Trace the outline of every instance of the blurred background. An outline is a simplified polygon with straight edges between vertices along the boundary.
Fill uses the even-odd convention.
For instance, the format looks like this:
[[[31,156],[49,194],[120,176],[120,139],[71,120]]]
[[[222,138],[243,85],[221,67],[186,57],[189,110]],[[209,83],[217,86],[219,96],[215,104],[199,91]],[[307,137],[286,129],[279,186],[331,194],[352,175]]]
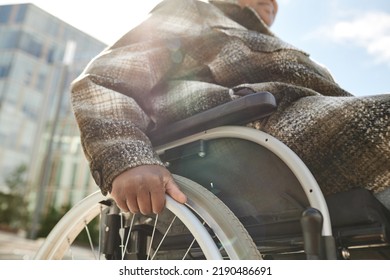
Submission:
[[[89,173],[88,165],[81,150],[79,134],[70,105],[69,85],[81,72],[91,59],[146,17],[159,0],[128,1],[118,0],[103,1],[47,0],[37,0],[29,2],[0,0],[0,235],[0,258],[13,258],[5,251],[10,250],[9,243],[17,244],[13,238],[21,238],[24,249],[28,239],[32,242],[31,252],[47,234],[53,226],[71,206],[98,189]],[[340,85],[357,96],[390,93],[390,2],[386,0],[279,0],[279,14],[272,29],[277,36],[311,54],[312,58],[328,67]]]

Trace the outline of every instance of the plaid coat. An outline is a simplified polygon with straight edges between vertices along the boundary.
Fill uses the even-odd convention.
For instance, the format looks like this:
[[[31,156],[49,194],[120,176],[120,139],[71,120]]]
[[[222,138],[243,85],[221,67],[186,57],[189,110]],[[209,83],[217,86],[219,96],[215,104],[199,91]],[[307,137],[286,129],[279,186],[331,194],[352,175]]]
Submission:
[[[284,142],[300,156],[315,176],[326,195],[356,187],[365,187],[377,193],[390,186],[390,95],[355,97],[338,86],[326,70],[311,60],[308,54],[283,41],[273,34],[250,8],[242,9],[234,4],[216,1],[205,2],[193,0],[165,0],[154,9],[148,19],[129,32],[95,58],[72,85],[72,103],[81,134],[83,148],[90,165],[92,175],[104,194],[110,191],[113,179],[126,169],[145,164],[162,164],[155,152],[146,134],[148,130],[189,116],[239,97],[243,92],[268,91],[274,94],[278,103],[278,110],[270,117],[248,125],[267,132]]]

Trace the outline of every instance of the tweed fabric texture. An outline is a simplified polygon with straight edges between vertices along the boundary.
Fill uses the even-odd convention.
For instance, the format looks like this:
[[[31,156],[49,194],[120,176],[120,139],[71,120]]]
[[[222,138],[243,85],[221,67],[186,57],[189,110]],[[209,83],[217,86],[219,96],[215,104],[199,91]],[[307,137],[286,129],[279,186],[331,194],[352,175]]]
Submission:
[[[147,135],[148,131],[240,97],[245,92],[268,91],[274,94],[278,103],[277,111],[267,118],[247,125],[271,134],[285,143],[303,159],[318,181],[325,194],[329,194],[357,187],[362,187],[378,192],[390,186],[390,95],[355,97],[341,88],[333,79],[326,69],[311,60],[308,54],[285,42],[273,34],[250,8],[242,9],[234,4],[222,1],[164,0],[152,11],[150,17],[105,50],[90,63],[82,74],[72,85],[72,104],[80,129],[83,148],[95,180],[104,194],[110,191],[113,179],[126,169],[145,164],[162,164],[152,147]]]

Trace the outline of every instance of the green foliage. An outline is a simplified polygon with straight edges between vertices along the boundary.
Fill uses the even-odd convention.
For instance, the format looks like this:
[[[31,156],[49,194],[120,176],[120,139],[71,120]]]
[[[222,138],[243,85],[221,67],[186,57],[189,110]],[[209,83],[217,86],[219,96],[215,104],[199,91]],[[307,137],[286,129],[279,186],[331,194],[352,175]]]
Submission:
[[[5,178],[6,185],[10,188],[10,192],[13,194],[17,194],[22,195],[25,190],[25,179],[24,177],[27,170],[27,166],[23,164],[18,167],[10,174]]]
[[[53,228],[66,213],[71,209],[71,205],[67,205],[59,209],[55,208],[54,206],[50,207],[47,213],[41,222],[41,226],[38,232],[37,236],[38,238],[47,236]],[[90,234],[93,244],[98,244],[99,230],[99,223],[98,219],[95,219],[88,224],[88,230]],[[89,239],[88,235],[85,230],[77,237],[75,242],[76,244],[88,246],[89,244]]]
[[[0,226],[7,229],[16,231],[22,229],[26,229],[28,221],[29,214],[27,208],[27,203],[24,197],[25,187],[25,174],[27,169],[25,165],[22,165],[17,168],[10,174],[6,177],[5,182],[8,188],[9,188],[9,192],[5,193],[0,193]]]
[[[71,207],[70,205],[65,205],[67,206],[64,206],[60,209],[58,209],[53,206],[52,206],[48,209],[47,213],[43,219],[42,220],[41,224],[40,229],[37,234],[37,237],[45,237],[49,234],[52,229],[58,222],[63,216]]]
[[[22,165],[17,168],[4,179],[9,190],[7,193],[0,193],[0,228],[12,231],[23,230],[27,230],[30,215],[27,209],[28,204],[24,196],[25,190],[25,174],[27,170],[26,165]],[[66,212],[70,210],[71,205],[66,205],[58,209],[53,206],[49,208],[43,218],[38,232],[36,237],[46,237],[63,216]],[[88,225],[88,229],[94,244],[97,244],[99,233],[99,224],[97,220],[94,220]],[[85,245],[89,244],[89,237],[85,231],[80,234],[80,235],[75,242],[81,245]]]
[[[91,238],[92,244],[97,245],[99,241],[99,228],[100,224],[99,220],[99,216],[94,219],[88,224],[88,230]],[[83,246],[89,246],[89,238],[87,233],[85,229],[80,235],[76,238],[75,243]]]

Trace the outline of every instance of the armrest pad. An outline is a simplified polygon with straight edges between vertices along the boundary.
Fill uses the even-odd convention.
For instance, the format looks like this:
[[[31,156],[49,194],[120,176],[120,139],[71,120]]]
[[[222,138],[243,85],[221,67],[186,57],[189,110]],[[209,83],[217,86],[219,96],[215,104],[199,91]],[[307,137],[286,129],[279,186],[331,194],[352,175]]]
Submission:
[[[259,92],[244,96],[195,115],[152,131],[148,135],[153,144],[154,145],[158,145],[199,132],[216,127],[224,125],[244,125],[252,121],[260,119],[273,113],[276,108],[276,101],[274,96],[268,92]]]

